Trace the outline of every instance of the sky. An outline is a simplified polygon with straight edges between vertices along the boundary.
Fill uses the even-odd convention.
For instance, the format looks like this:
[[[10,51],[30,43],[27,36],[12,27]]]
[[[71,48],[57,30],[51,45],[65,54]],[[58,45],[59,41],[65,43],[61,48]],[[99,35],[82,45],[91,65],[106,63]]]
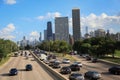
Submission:
[[[79,8],[80,10],[81,28],[82,36],[86,33],[85,29],[86,25],[88,28],[88,32],[93,31],[99,29],[105,29],[105,31],[110,30],[110,33],[115,33],[120,32],[120,0],[0,0],[0,38],[9,39],[17,42],[23,39],[23,36],[25,36],[27,40],[33,41],[34,39],[38,40],[40,35],[39,35],[41,31],[42,35],[42,39],[44,39],[44,31],[47,27],[47,22],[50,21],[52,22],[53,33],[55,29],[54,21],[55,17],[66,17],[66,15],[69,19],[69,33],[72,34],[72,9],[75,8]]]

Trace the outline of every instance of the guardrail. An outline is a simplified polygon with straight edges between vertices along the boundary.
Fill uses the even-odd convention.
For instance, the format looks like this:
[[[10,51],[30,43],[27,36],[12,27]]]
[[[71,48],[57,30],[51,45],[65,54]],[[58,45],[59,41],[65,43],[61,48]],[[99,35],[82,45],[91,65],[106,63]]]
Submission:
[[[50,67],[40,60],[35,54],[30,51],[30,52],[33,56],[40,64],[44,69],[56,77],[54,77],[55,79],[56,80],[70,80],[68,79],[55,70]]]

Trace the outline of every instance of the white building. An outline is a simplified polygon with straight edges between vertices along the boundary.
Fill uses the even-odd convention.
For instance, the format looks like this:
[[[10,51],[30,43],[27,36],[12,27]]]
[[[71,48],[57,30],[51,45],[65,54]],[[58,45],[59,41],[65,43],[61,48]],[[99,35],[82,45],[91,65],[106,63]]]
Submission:
[[[104,29],[99,29],[95,30],[95,37],[105,37],[106,33]]]

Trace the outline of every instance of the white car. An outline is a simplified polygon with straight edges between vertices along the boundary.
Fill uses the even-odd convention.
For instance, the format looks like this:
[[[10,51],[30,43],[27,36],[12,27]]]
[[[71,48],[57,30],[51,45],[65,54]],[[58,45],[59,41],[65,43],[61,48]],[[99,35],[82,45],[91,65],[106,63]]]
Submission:
[[[70,64],[68,63],[70,63],[70,60],[68,59],[63,59],[62,63]]]
[[[80,62],[75,61],[73,64],[76,64],[80,67],[82,67],[82,63]]]

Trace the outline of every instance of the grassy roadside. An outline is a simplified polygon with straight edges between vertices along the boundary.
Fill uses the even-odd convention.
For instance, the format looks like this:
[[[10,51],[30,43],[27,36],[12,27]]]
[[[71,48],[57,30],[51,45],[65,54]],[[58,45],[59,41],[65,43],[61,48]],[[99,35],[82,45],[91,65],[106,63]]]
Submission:
[[[120,50],[116,50],[115,52],[115,56],[116,56],[120,57]]]
[[[70,55],[66,54],[65,55],[62,53],[52,53],[54,54],[58,57],[62,58],[62,59],[66,58],[71,60],[72,61],[76,61],[76,59]]]
[[[105,60],[116,63],[120,64],[120,58],[116,58],[108,57],[103,57],[105,58],[100,58],[104,60]]]
[[[5,63],[10,59],[10,55],[12,54],[10,54],[5,58],[3,58],[0,62],[0,66],[1,66]]]
[[[120,64],[120,50],[116,50],[115,53],[115,58],[112,57],[112,55],[107,56],[102,58],[101,59],[105,60],[116,63]]]

